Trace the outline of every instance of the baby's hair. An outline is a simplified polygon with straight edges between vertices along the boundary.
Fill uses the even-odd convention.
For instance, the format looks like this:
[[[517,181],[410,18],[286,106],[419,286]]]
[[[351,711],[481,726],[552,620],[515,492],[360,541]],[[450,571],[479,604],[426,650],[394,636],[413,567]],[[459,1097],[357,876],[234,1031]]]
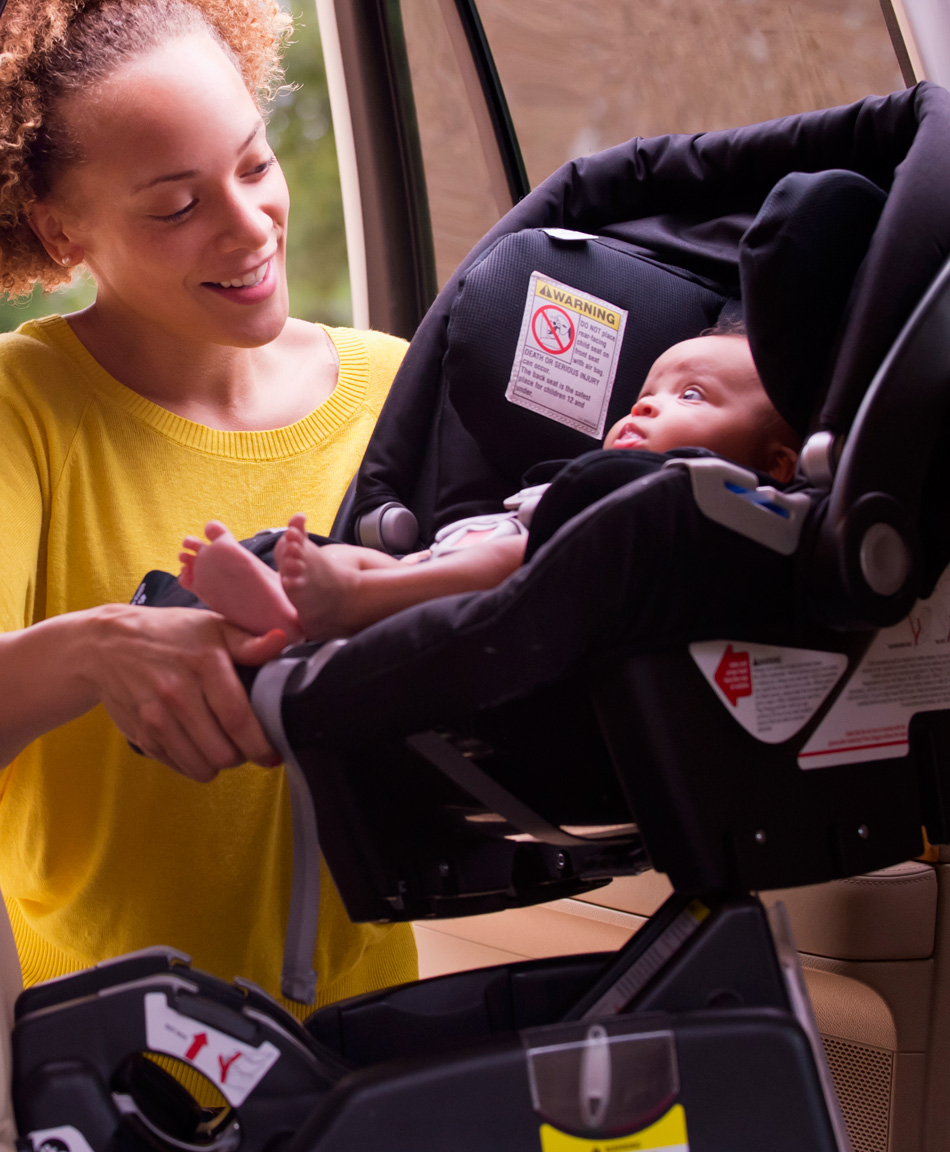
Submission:
[[[748,337],[748,330],[745,320],[740,316],[721,316],[715,324],[701,332],[700,336],[737,336]]]
[[[769,427],[771,434],[783,444],[797,452],[801,449],[803,438],[777,410],[773,401]],[[716,324],[702,331],[700,336],[726,336],[748,338],[748,330],[745,320],[742,316],[720,316]]]
[[[279,54],[292,22],[275,0],[9,0],[0,23],[0,293],[13,297],[27,294],[37,282],[47,290],[69,281],[70,273],[50,258],[28,224],[32,206],[51,192],[64,169],[81,157],[81,142],[69,136],[56,106],[78,92],[87,92],[109,77],[125,60],[180,37],[203,32],[211,35],[229,55],[262,110],[283,81]]]

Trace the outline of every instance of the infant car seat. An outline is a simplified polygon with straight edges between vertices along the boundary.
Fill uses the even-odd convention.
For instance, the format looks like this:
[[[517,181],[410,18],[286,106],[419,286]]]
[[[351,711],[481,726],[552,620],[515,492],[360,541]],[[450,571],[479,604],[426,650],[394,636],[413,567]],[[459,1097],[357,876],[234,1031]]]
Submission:
[[[439,294],[413,339],[359,472],[355,496],[341,511],[337,532],[344,538],[387,546],[392,551],[408,550],[417,535],[399,508],[411,510],[424,543],[446,522],[492,507],[517,489],[529,462],[577,455],[597,446],[589,432],[510,404],[489,374],[493,369],[508,384],[526,304],[528,279],[493,252],[506,242],[528,249],[523,259],[537,258],[541,272],[580,279],[576,286],[625,300],[631,319],[606,414],[606,427],[629,409],[656,352],[711,325],[725,306],[729,315],[740,292],[738,243],[776,183],[789,173],[841,168],[860,174],[887,193],[887,204],[857,280],[850,228],[837,228],[812,209],[786,247],[786,261],[773,256],[771,286],[750,266],[759,301],[749,319],[753,334],[764,320],[766,329],[754,349],[771,391],[804,398],[803,407],[836,433],[847,430],[869,381],[934,276],[945,253],[942,193],[949,163],[945,146],[946,93],[927,82],[902,93],[729,131],[638,140],[566,164],[503,217],[469,254]],[[575,251],[565,269],[564,230],[596,235],[599,241]],[[472,352],[486,387],[452,385]],[[493,320],[471,333],[477,347],[449,344],[488,315]],[[605,247],[631,255],[604,272]],[[481,296],[475,308],[465,298],[487,282],[494,300]],[[842,295],[853,288],[848,325],[841,325]],[[527,229],[553,229],[552,236],[516,238]],[[843,272],[825,249],[841,251]]]
[[[950,543],[935,514],[950,395],[950,215],[942,208],[950,95],[929,84],[903,94],[726,133],[641,141],[568,166],[521,203],[474,251],[420,328],[377,430],[341,528],[399,549],[516,488],[527,466],[572,457],[541,501],[529,531],[529,562],[499,589],[419,605],[334,646],[295,648],[257,674],[251,693],[260,715],[310,789],[325,858],[354,919],[414,919],[483,911],[575,892],[650,863],[670,876],[675,894],[622,952],[478,971],[375,994],[319,1011],[294,1045],[296,1083],[313,1104],[304,1122],[295,1103],[272,1145],[313,1152],[362,1147],[562,1149],[828,1150],[848,1147],[787,934],[748,892],[857,874],[919,853],[923,824],[934,843],[947,843],[948,657],[936,642],[913,652],[895,632],[915,602],[943,611]],[[588,453],[601,426],[629,407],[655,349],[697,333],[741,300],[764,385],[787,419],[810,430],[798,481],[785,491],[709,454]],[[70,1025],[161,982],[162,1011],[237,1036],[259,1057],[280,1017],[255,994],[224,1004],[167,957],[23,995],[16,1034],[18,1121],[36,1149],[54,1131],[83,1130],[77,1085],[101,1084],[100,1141],[160,1139],[130,1091],[108,1083],[120,1044],[97,1046],[66,1036]],[[580,416],[549,372],[533,387],[515,353],[531,345],[552,358],[580,340],[582,315],[609,351],[587,356]],[[501,321],[476,327],[497,275],[496,254],[515,285]],[[531,327],[538,313],[559,306],[570,329]],[[284,1100],[276,1061],[261,1086],[267,1100]],[[110,1091],[139,1126],[108,1114]],[[665,292],[672,319],[647,306]],[[246,1147],[265,1147],[252,1120]]]

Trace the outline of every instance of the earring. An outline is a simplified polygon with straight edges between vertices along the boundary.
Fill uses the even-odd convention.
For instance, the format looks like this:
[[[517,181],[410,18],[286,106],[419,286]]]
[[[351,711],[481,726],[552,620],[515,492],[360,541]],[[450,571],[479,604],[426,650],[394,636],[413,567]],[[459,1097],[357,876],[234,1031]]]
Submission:
[[[71,260],[69,256],[64,256],[61,261],[61,262],[64,267],[69,266]]]

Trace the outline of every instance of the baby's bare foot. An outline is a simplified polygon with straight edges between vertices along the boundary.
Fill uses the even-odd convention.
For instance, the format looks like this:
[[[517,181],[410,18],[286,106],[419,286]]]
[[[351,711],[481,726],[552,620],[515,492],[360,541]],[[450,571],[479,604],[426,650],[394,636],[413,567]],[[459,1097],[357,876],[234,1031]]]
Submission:
[[[306,516],[302,512],[292,515],[288,523],[288,528],[279,538],[275,546],[274,555],[278,573],[282,572],[282,563],[284,554],[288,546],[288,538],[296,539],[300,537],[308,540],[306,525]]]
[[[199,597],[209,607],[240,627],[255,634],[263,634],[275,628],[283,629],[290,643],[303,638],[296,610],[284,592],[279,575],[241,545],[223,524],[213,520],[204,527],[208,542],[192,536],[185,537],[179,557],[183,566],[179,579],[180,583]]]
[[[352,629],[347,625],[346,610],[350,586],[358,574],[353,569],[332,563],[321,554],[322,550],[311,541],[306,532],[305,516],[297,514],[292,518],[274,553],[284,591],[296,610],[301,628],[308,639],[320,641],[352,635]]]

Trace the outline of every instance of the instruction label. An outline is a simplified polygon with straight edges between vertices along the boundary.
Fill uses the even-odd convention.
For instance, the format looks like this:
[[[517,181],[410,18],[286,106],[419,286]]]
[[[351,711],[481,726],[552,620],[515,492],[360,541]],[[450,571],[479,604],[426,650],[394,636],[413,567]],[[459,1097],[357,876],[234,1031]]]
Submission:
[[[166,995],[160,991],[145,994],[146,1043],[151,1051],[170,1055],[186,1062],[202,1073],[217,1087],[232,1106],[240,1106],[279,1058],[278,1047],[266,1040],[255,1048],[209,1026],[186,1016],[169,1006]]]
[[[764,743],[776,744],[791,738],[814,716],[847,667],[847,658],[842,654],[791,648],[719,641],[692,643],[689,649],[695,662],[730,712],[746,731]]]
[[[629,1135],[595,1140],[569,1135],[545,1123],[540,1130],[542,1152],[662,1152],[689,1152],[687,1137],[685,1113],[682,1105],[676,1104],[659,1120],[648,1128]]]
[[[606,301],[562,284],[535,270],[530,278],[524,316],[505,399],[595,438],[602,439],[628,313]]]
[[[928,601],[919,601],[906,620],[890,628],[879,631],[844,691],[799,754],[799,766],[806,769],[906,756],[909,750],[909,720],[917,713],[950,708],[950,569],[946,570]]]

